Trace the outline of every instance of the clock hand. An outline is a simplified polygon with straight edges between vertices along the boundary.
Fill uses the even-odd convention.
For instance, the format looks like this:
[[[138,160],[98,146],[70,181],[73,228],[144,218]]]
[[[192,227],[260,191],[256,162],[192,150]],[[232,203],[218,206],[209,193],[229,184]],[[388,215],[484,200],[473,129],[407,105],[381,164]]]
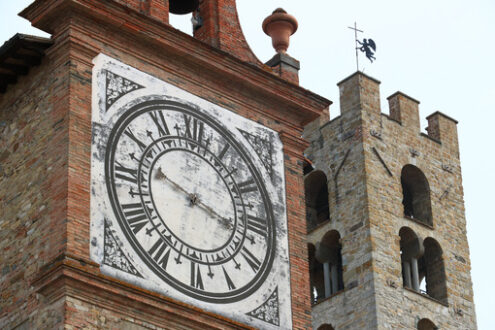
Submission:
[[[220,215],[210,207],[203,202],[199,200],[198,205],[199,206],[206,210],[211,214],[215,216],[221,220],[223,225],[228,229],[232,229],[232,227],[231,220],[228,219]]]
[[[167,176],[164,174],[161,168],[162,167],[159,167],[157,172],[156,177],[158,179],[168,180],[175,188],[181,191],[187,195],[190,199],[191,205],[195,205],[196,204],[198,199],[196,194],[191,194],[187,192],[184,188],[177,183],[172,180]]]
[[[211,214],[215,216],[221,220],[223,225],[228,229],[232,229],[231,220],[225,218],[220,215],[216,212],[210,207],[200,200],[198,195],[194,193],[188,193],[184,188],[164,174],[162,169],[159,167],[155,178],[159,179],[168,180],[171,184],[179,190],[183,192],[188,196],[191,206],[197,205]]]

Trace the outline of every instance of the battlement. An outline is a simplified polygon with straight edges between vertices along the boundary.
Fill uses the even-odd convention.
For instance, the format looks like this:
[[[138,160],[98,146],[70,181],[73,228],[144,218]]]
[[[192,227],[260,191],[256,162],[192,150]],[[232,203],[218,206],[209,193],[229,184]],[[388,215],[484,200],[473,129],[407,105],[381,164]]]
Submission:
[[[381,113],[379,81],[361,72],[357,72],[346,78],[337,84],[340,90],[340,97],[341,117],[335,121],[343,120],[348,121],[363,120],[362,124],[375,132],[380,132],[377,135],[387,134],[387,128],[391,125],[395,125],[399,124],[403,130],[407,130],[413,132],[417,135],[447,146],[453,150],[457,150],[458,146],[457,131],[456,125],[457,121],[438,111],[432,114],[427,117],[428,122],[427,133],[421,133],[419,111],[419,101],[400,91],[396,92],[387,98],[389,105],[389,114]]]

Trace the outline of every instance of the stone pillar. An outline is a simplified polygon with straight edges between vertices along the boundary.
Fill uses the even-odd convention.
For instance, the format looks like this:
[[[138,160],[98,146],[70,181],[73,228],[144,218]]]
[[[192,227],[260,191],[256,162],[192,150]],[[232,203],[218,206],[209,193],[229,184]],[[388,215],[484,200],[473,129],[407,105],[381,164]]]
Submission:
[[[326,263],[323,263],[324,273],[324,282],[325,294],[325,298],[329,297],[332,293],[331,291],[331,287],[330,276],[331,276],[330,265],[328,262],[324,262]]]
[[[381,117],[379,81],[360,72],[357,72],[338,83],[340,94],[341,119],[349,124],[349,128],[362,129],[362,124],[361,120],[364,119],[378,125],[381,121]],[[359,125],[359,127],[352,127],[355,125]]]
[[[412,281],[412,287],[415,291],[419,291],[419,278],[418,263],[417,258],[411,258],[411,263]]]
[[[333,294],[337,293],[338,289],[338,269],[337,264],[332,264],[331,267],[331,274],[332,290],[332,294]]]
[[[403,262],[404,281],[404,286],[410,288],[411,288],[411,269],[410,262],[406,261]]]

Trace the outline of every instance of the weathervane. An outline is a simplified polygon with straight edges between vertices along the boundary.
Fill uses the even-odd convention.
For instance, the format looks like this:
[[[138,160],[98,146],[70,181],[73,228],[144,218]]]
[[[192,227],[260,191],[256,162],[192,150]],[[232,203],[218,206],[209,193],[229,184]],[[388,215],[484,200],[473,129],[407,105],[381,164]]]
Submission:
[[[356,62],[358,72],[359,70],[359,63],[358,50],[359,50],[365,53],[366,57],[372,62],[376,59],[374,55],[374,53],[376,50],[376,45],[374,41],[370,38],[366,39],[365,37],[362,42],[358,40],[357,32],[358,33],[359,32],[363,33],[364,31],[358,29],[357,27],[357,23],[355,22],[353,27],[347,27],[350,29],[354,30],[355,34],[355,42]],[[359,44],[361,46],[358,46],[358,42]]]

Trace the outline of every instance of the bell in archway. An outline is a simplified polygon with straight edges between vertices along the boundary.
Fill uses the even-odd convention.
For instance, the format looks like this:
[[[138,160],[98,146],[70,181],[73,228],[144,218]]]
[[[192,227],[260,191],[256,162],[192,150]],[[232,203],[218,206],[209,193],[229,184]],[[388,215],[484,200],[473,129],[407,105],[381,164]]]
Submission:
[[[199,4],[199,0],[169,0],[169,12],[173,14],[186,14],[190,13],[194,11],[198,8]]]

